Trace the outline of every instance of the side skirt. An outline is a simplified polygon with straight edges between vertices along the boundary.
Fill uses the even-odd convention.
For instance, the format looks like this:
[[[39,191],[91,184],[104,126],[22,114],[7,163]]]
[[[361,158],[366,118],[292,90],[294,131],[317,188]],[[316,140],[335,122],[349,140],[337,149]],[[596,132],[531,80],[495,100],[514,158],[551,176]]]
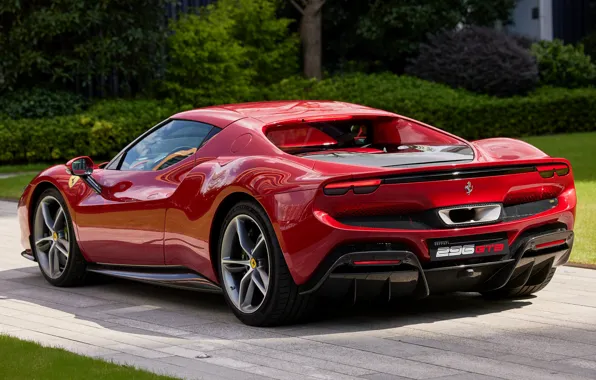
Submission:
[[[27,259],[32,261],[37,262],[37,260],[34,256],[30,250],[26,250],[21,253],[21,256]]]
[[[104,264],[89,264],[87,271],[114,277],[163,286],[198,291],[217,293],[222,292],[221,287],[203,276],[185,267],[177,266],[119,266]]]

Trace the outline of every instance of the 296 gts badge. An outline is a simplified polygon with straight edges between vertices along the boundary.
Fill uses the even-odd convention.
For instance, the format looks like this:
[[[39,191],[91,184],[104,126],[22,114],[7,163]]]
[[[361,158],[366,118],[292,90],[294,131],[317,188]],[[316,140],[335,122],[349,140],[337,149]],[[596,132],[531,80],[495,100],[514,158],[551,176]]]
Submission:
[[[429,245],[431,260],[436,261],[450,259],[480,257],[499,255],[507,255],[509,252],[509,248],[507,239],[491,239],[490,241],[476,242],[464,241],[452,242],[444,240],[439,240],[429,241]]]

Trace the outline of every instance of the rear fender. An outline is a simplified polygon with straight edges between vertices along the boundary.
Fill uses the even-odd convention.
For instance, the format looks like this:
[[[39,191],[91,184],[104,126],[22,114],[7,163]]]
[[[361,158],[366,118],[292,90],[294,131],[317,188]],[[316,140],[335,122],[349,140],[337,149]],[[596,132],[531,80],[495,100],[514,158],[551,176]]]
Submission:
[[[491,138],[475,141],[471,143],[476,147],[479,154],[478,160],[503,162],[504,161],[508,162],[520,160],[539,159],[548,158],[548,155],[532,145],[520,140],[508,138]]]

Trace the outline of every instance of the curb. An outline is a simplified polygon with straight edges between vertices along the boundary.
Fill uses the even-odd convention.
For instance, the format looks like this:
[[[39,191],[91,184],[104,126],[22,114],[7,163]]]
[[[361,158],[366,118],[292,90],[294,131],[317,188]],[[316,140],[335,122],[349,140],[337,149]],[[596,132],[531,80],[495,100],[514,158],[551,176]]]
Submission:
[[[596,264],[592,264],[574,263],[566,263],[565,266],[574,267],[579,268],[596,270]]]

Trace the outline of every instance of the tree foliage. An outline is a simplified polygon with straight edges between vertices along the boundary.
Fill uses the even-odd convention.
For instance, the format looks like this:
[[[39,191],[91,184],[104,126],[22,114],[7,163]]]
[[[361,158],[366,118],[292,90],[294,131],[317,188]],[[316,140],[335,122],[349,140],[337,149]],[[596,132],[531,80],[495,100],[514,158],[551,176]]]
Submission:
[[[296,74],[299,68],[299,40],[297,35],[290,32],[289,27],[293,20],[286,18],[278,18],[277,13],[279,5],[279,0],[222,0],[217,1],[226,1],[234,5],[229,10],[229,15],[235,23],[233,34],[235,39],[239,41],[245,47],[248,65],[256,71],[255,82],[259,85],[266,85],[277,82],[289,76]]]
[[[104,0],[100,1],[82,0],[10,0],[0,1],[0,91],[27,86],[33,83],[54,83],[55,87],[75,89],[90,95],[101,95],[107,92],[108,87],[131,89],[139,84],[148,82],[156,71],[156,66],[163,61],[163,46],[165,39],[164,3],[169,0]],[[119,83],[107,83],[108,77],[112,78]]]
[[[299,44],[297,35],[289,33],[288,26],[292,21],[288,19],[276,17],[276,0],[220,0],[215,3],[203,8],[197,14],[189,13],[171,24],[172,34],[169,39],[169,58],[166,77],[163,86],[169,96],[181,102],[189,102],[196,106],[250,100],[260,87],[279,81],[283,78],[297,73]]]
[[[384,69],[401,72],[407,60],[417,53],[419,44],[426,41],[429,34],[434,34],[445,29],[452,29],[460,25],[476,25],[487,26],[492,25],[498,20],[508,21],[516,0],[373,0],[369,1],[355,0],[328,0],[324,14],[324,40],[326,65],[333,69],[344,68],[346,64],[351,62],[359,69],[373,70]]]
[[[516,40],[505,34],[491,28],[468,27],[461,30],[441,32],[430,38],[429,42],[421,45],[419,56],[405,69],[408,74],[427,80],[443,83],[455,88],[461,87],[474,92],[500,96],[524,95],[534,89],[538,82],[538,70],[536,62],[529,51],[519,46]]]
[[[584,37],[581,42],[584,46],[584,52],[591,57],[592,61],[592,62],[596,62],[596,31],[593,31],[593,32]],[[596,18],[596,10],[595,12],[595,20]],[[595,2],[595,6],[596,8],[596,4]]]
[[[564,44],[561,40],[555,40],[553,41],[540,41],[532,45],[532,52],[536,56],[540,73],[540,77],[543,84],[555,86],[572,88],[587,87],[596,83],[596,65],[591,61],[591,57],[585,54],[583,44],[578,44],[577,46]]]

